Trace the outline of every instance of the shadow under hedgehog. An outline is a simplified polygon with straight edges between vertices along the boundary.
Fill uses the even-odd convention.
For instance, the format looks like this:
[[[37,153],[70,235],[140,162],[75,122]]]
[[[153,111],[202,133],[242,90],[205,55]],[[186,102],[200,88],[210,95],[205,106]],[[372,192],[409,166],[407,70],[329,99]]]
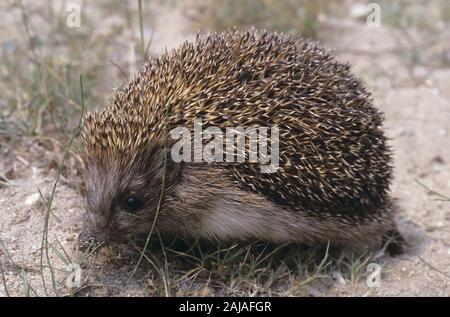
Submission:
[[[391,236],[395,241],[389,245],[392,252],[402,252],[403,240],[396,227],[389,189],[392,172],[391,152],[382,129],[383,116],[372,104],[370,94],[351,73],[349,65],[338,62],[326,51],[314,43],[281,34],[258,31],[238,31],[234,30],[197,38],[195,42],[182,44],[179,48],[147,62],[140,73],[116,93],[111,105],[101,111],[87,114],[83,121],[82,133],[84,172],[87,194],[87,210],[80,242],[125,242],[149,233],[153,229],[164,235],[176,235],[189,239],[201,238],[222,241],[263,240],[281,244],[292,242],[314,246],[328,245],[353,249],[377,248]],[[221,128],[258,126],[277,127],[279,131],[279,167],[274,173],[262,173],[256,164],[248,162],[183,162],[177,163],[170,156],[174,142],[167,133],[177,127],[193,128],[194,122],[200,117],[205,125]]]

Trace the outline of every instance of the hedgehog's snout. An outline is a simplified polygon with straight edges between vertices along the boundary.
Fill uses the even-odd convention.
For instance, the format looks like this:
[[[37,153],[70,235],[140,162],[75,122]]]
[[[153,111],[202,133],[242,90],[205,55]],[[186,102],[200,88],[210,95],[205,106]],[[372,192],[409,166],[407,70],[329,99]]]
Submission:
[[[102,241],[91,232],[88,230],[83,229],[78,238],[78,245],[80,250],[84,252],[90,252],[90,251],[95,249],[100,245],[104,243],[104,241]]]
[[[85,222],[84,220],[82,230],[79,235],[78,240],[78,245],[80,250],[84,252],[90,252],[91,250],[98,249],[100,245],[106,244],[107,240],[103,233],[96,229],[92,227],[92,225],[86,217]]]

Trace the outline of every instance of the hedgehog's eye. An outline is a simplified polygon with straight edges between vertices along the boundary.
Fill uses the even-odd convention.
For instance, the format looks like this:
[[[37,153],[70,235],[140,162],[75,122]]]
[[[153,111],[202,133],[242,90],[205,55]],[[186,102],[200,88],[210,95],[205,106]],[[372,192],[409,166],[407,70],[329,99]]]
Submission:
[[[141,200],[135,196],[126,196],[123,201],[122,204],[123,209],[124,209],[128,212],[134,212],[140,208],[143,206],[141,205],[143,205]]]

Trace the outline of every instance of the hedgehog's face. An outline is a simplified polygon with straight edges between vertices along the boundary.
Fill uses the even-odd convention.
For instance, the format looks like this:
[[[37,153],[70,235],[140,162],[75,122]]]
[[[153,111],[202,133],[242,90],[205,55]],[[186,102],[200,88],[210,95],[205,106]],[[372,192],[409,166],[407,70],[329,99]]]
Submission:
[[[166,189],[170,184],[170,176],[177,168],[164,163],[166,156],[160,141],[161,137],[155,134],[152,128],[155,124],[149,118],[120,112],[120,110],[109,109],[99,113],[90,113],[83,120],[82,139],[84,148],[83,159],[86,166],[84,176],[87,193],[87,207],[83,231],[80,237],[81,242],[88,242],[92,240],[99,242],[126,242],[141,234],[148,233],[153,224],[160,199],[163,174],[165,178]]]
[[[154,220],[159,200],[162,174],[160,169],[143,173],[143,166],[129,162],[129,168],[115,164],[88,164],[85,175],[85,179],[87,194],[87,207],[83,230],[80,239],[84,243],[92,241],[99,242],[127,242],[142,233],[148,232]]]
[[[153,208],[152,187],[159,180],[151,175],[154,171],[148,169],[149,163],[142,166],[142,162],[150,162],[151,153],[144,150],[147,144],[140,133],[148,134],[149,124],[144,120],[123,114],[105,110],[101,113],[89,113],[83,120],[82,138],[84,149],[83,157],[86,169],[84,175],[87,193],[87,206],[83,229],[79,239],[84,247],[89,242],[105,242],[129,239],[147,223]],[[153,182],[149,181],[153,178]]]

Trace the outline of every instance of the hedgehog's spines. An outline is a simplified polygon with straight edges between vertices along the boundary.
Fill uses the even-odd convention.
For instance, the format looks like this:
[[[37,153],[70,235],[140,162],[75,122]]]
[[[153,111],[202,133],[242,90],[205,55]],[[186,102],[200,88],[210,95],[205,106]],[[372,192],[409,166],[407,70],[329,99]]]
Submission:
[[[384,135],[380,128],[383,118],[373,106],[370,94],[349,72],[349,65],[336,62],[329,53],[310,41],[301,41],[289,36],[252,30],[244,32],[234,30],[195,39],[194,43],[185,43],[178,48],[146,63],[142,71],[125,87],[118,90],[111,106],[100,114],[87,115],[82,134],[87,155],[101,157],[98,151],[124,151],[129,153],[139,148],[154,147],[161,142],[166,127],[183,126],[192,128],[194,118],[201,117],[206,125],[214,125],[220,128],[255,125],[280,127],[280,171],[272,174],[260,174],[259,167],[251,164],[224,164],[220,166],[244,189],[259,193],[282,205],[295,209],[299,208],[319,217],[328,215],[352,219],[362,219],[376,216],[388,202],[387,194],[391,175],[391,155]],[[128,138],[127,144],[120,138]]]

